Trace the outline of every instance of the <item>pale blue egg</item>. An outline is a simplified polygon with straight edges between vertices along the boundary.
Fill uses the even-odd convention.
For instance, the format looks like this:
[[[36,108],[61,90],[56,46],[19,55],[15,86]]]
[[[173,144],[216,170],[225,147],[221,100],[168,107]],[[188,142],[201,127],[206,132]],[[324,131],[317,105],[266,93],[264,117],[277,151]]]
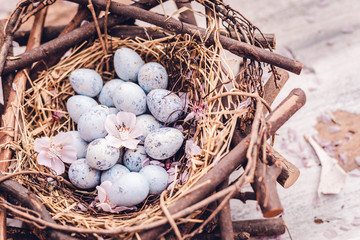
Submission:
[[[151,132],[162,127],[162,124],[153,117],[152,115],[148,114],[144,114],[136,117],[136,128],[141,130],[143,133],[143,135],[137,138],[143,143],[144,142],[147,135]]]
[[[155,118],[161,122],[165,122],[169,123],[173,122],[177,120],[181,117],[183,108],[181,99],[175,94],[170,92],[169,90],[161,89],[155,89],[150,92],[147,96],[147,105],[151,113]]]
[[[98,95],[100,92],[103,86],[103,81],[100,75],[95,71],[91,69],[79,68],[81,69],[74,70],[70,75],[69,80],[70,78],[70,83],[73,88],[77,94],[85,95],[90,97],[94,97]]]
[[[181,148],[183,141],[183,134],[178,129],[168,127],[164,127],[156,130],[152,132],[146,137],[144,145],[145,146],[145,150],[148,156],[155,159],[159,160],[163,160],[171,157]]]
[[[87,142],[82,139],[78,131],[69,131],[69,132],[73,138],[73,141],[71,145],[72,146],[77,149],[77,157],[78,159],[86,157],[85,156],[86,152],[86,148],[88,144]]]
[[[130,172],[129,169],[124,166],[120,164],[115,164],[114,166],[107,170],[103,172],[102,171],[101,178],[101,183],[105,181],[109,181],[113,183],[115,182],[123,175]]]
[[[113,114],[115,115],[120,111],[114,107],[110,107],[109,110],[109,114]]]
[[[140,145],[138,145],[136,149],[130,150],[132,149],[128,149],[124,154],[123,159],[123,163],[130,171],[134,172],[138,172],[140,171],[142,167],[142,163],[147,157],[147,155],[145,151],[145,147]]]
[[[90,143],[89,144],[86,151],[86,161],[89,166],[96,169],[101,170],[107,170],[109,169],[116,164],[118,160],[120,155],[120,151],[119,149],[112,146],[111,146],[107,140],[103,138],[100,138],[95,140]]]
[[[75,123],[77,123],[79,119],[82,114],[91,110],[96,106],[99,104],[94,100],[94,99],[87,96],[79,95],[75,95],[73,96],[72,96],[68,99],[66,104],[67,110],[70,116]]]
[[[166,170],[162,167],[154,165],[148,165],[141,169],[139,173],[145,177],[149,184],[149,193],[152,194],[159,194],[166,189],[168,182],[168,174]]]
[[[96,187],[100,183],[100,179],[101,173],[100,171],[90,167],[86,162],[86,160],[82,158],[75,161],[70,165],[68,173],[71,183],[77,187],[83,189],[88,189]]]
[[[113,100],[112,97],[114,89],[116,89],[121,83],[125,82],[119,79],[114,79],[112,80],[111,80],[104,85],[99,95],[98,99],[101,104],[110,107],[114,106]]]
[[[149,62],[140,68],[138,75],[138,81],[139,85],[143,88],[146,93],[150,92],[151,90],[158,89],[166,89],[168,85],[168,75],[166,70],[161,64],[154,62]]]
[[[83,139],[88,142],[90,142],[94,140],[94,139],[101,138],[105,137],[107,135],[107,131],[105,129],[104,125],[108,112],[104,107],[99,107],[99,108],[82,114],[78,122],[78,131],[82,139]]]
[[[146,179],[140,174],[136,172],[131,172],[125,174],[121,177],[117,181],[113,183],[108,194],[109,200],[113,203],[119,206],[126,206],[128,207],[136,205],[144,201],[148,195],[149,191],[149,185]]]
[[[126,82],[122,84],[121,84],[114,90],[113,95],[113,100],[116,108],[120,111],[131,112],[135,114],[135,115],[139,115],[145,113],[147,109],[146,104],[146,95],[145,93],[140,86],[134,83],[130,82]]]
[[[116,51],[114,55],[114,67],[115,71],[121,80],[128,81],[136,82],[137,80],[137,76],[140,69],[144,64],[144,63],[140,56],[133,50],[129,48],[124,47],[117,50]]]

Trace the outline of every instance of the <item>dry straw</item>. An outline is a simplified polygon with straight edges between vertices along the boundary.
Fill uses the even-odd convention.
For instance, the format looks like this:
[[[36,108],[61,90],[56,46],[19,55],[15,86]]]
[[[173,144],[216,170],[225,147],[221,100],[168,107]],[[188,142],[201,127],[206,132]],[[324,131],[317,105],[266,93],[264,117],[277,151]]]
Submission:
[[[192,138],[203,149],[202,156],[190,157],[191,165],[186,165],[186,158],[182,149],[172,160],[181,162],[176,177],[179,181],[164,197],[161,201],[167,206],[182,196],[190,192],[193,185],[205,174],[224,156],[229,152],[232,136],[239,119],[244,125],[254,114],[253,104],[244,108],[239,105],[249,97],[259,96],[238,90],[250,87],[239,85],[246,81],[224,69],[229,69],[221,47],[215,46],[208,47],[189,36],[176,36],[164,34],[163,38],[154,40],[136,39],[135,40],[114,38],[107,36],[108,52],[105,56],[99,39],[91,43],[85,43],[73,49],[72,54],[44,73],[36,80],[29,79],[30,86],[25,93],[24,102],[18,110],[20,118],[16,120],[15,142],[10,146],[15,149],[16,159],[11,162],[10,172],[14,172],[34,170],[50,173],[48,169],[38,165],[36,161],[36,154],[33,149],[33,143],[36,138],[54,135],[62,131],[76,130],[76,126],[67,113],[65,105],[67,99],[74,94],[68,79],[70,73],[76,69],[83,68],[95,69],[107,81],[116,77],[112,65],[112,57],[115,50],[122,47],[127,47],[136,50],[146,62],[154,61],[163,64],[169,73],[170,89],[175,92],[187,92],[189,101],[189,109],[184,113],[184,117],[195,108],[203,110],[203,114],[196,123],[192,120],[188,122],[181,120],[169,126],[182,125],[186,139]],[[142,226],[164,218],[159,202],[159,196],[149,196],[144,203],[139,205],[137,211],[114,214],[105,213],[89,207],[89,203],[93,200],[97,193],[80,190],[73,188],[65,181],[56,181],[55,185],[46,176],[28,174],[15,177],[18,181],[32,190],[44,204],[56,220],[61,223],[89,229],[104,229],[109,230],[122,227]],[[190,218],[177,220],[181,222],[191,221],[202,222],[196,218],[200,211],[192,214]],[[182,175],[183,171],[189,171],[189,176],[186,182],[182,181]],[[88,208],[88,211],[80,211],[79,203]]]

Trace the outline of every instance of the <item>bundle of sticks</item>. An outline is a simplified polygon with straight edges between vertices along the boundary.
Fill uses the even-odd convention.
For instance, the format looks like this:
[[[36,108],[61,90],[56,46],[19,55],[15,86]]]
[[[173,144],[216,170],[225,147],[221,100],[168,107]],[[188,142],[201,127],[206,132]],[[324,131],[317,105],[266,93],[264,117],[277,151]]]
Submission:
[[[34,7],[35,21],[31,31],[17,31],[21,15],[34,1],[22,0],[7,22],[1,22],[0,41],[0,75],[3,81],[5,106],[2,110],[1,125],[2,129],[9,129],[9,132],[1,132],[0,143],[3,148],[0,153],[0,169],[2,173],[7,172],[8,162],[3,159],[11,159],[12,154],[11,149],[3,147],[11,141],[16,117],[16,105],[22,102],[21,96],[17,92],[25,90],[28,76],[35,77],[42,71],[58,62],[68,49],[104,31],[115,37],[150,37],[154,39],[162,37],[166,34],[189,34],[198,38],[207,39],[207,44],[214,44],[214,37],[205,38],[206,30],[197,26],[193,11],[182,11],[178,20],[147,11],[159,4],[157,0],[141,0],[129,5],[103,0],[69,0],[79,4],[78,12],[69,24],[65,26],[43,28],[48,1],[45,1]],[[240,192],[237,182],[229,185],[228,176],[240,166],[246,167],[247,161],[247,150],[251,140],[251,130],[242,132],[238,129],[233,136],[232,143],[233,149],[212,169],[192,187],[197,188],[168,207],[167,219],[162,222],[151,225],[139,232],[141,239],[155,239],[172,229],[179,239],[190,238],[198,234],[197,239],[245,239],[255,236],[270,236],[283,234],[285,230],[284,220],[277,218],[283,211],[276,188],[277,183],[286,188],[292,186],[299,176],[299,170],[282,156],[268,143],[263,151],[267,162],[263,162],[261,155],[257,161],[252,186],[253,192]],[[6,210],[16,215],[15,210],[6,201],[6,193],[19,201],[23,207],[39,214],[40,218],[32,222],[35,226],[47,228],[40,236],[55,239],[76,239],[69,234],[70,232],[116,235],[117,232],[95,231],[85,232],[67,226],[57,225],[40,201],[27,189],[10,179],[9,175],[0,174],[0,209],[0,220],[1,224],[0,240],[6,239]],[[298,74],[302,71],[302,64],[259,47],[238,41],[235,33],[220,35],[218,39],[224,48],[242,57],[270,64],[276,67],[277,75],[270,78],[264,86],[264,99],[269,105],[273,102],[290,76],[285,70]],[[306,98],[302,89],[294,89],[282,103],[265,118],[268,129],[267,136],[273,136],[282,125],[305,104]],[[252,200],[257,200],[265,219],[231,222],[229,199]],[[180,229],[174,225],[174,220],[188,215],[196,210],[216,204],[208,218],[193,231],[195,224],[187,224]],[[275,49],[275,34],[262,34],[255,36],[260,46],[266,45]],[[25,53],[11,58],[11,44],[13,40],[27,45]],[[110,14],[82,26],[79,25],[85,20],[91,21],[94,12],[87,8],[110,11]],[[133,25],[135,18],[156,25],[156,28],[146,28]],[[212,233],[202,233],[205,228],[214,218],[217,226]],[[191,9],[190,2],[176,1],[177,6]],[[268,110],[258,107],[256,115],[265,114]],[[36,172],[28,174],[42,174]]]

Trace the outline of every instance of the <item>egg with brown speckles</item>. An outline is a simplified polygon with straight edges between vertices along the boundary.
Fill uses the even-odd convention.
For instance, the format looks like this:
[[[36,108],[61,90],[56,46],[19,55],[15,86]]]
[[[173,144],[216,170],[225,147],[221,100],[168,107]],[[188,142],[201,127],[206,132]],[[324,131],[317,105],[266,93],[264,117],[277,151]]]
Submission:
[[[151,113],[155,118],[161,122],[166,122],[170,123],[176,121],[181,117],[183,108],[181,99],[175,94],[168,90],[164,89],[155,89],[150,92],[147,96],[147,105]]]
[[[90,189],[95,187],[100,184],[100,180],[101,172],[100,171],[93,168],[92,168],[87,164],[85,159],[78,159],[71,164],[68,172],[69,178],[72,184],[79,188],[84,189]]]
[[[184,138],[182,132],[176,129],[168,127],[164,127],[156,130],[152,132],[146,137],[144,145],[146,153],[153,159],[162,160],[169,158],[176,154],[176,153],[181,147],[183,143]]]
[[[147,109],[146,102],[146,95],[142,88],[138,85],[134,83],[130,82],[125,82],[117,87],[113,92],[113,101],[115,105],[116,108],[120,111],[131,112],[135,114],[135,115],[139,115],[145,113]]]
[[[71,85],[77,94],[85,95],[90,97],[94,97],[99,94],[103,86],[103,81],[100,75],[95,71],[91,69],[80,68],[80,69],[75,70],[71,73],[69,78],[70,82]]]
[[[103,138],[100,138],[93,141],[88,145],[86,153],[86,161],[89,166],[96,169],[101,170],[105,170],[109,169],[116,164],[118,160],[120,155],[120,151],[119,149],[112,146],[111,146],[107,140]]]
[[[141,58],[136,51],[133,50],[129,48],[124,47],[117,50],[116,51],[114,55],[114,65],[115,71],[120,78],[121,79],[125,81],[129,81],[136,82],[137,80],[138,73],[140,69],[144,64],[143,60]]]
[[[140,68],[138,75],[138,81],[139,85],[143,88],[146,93],[150,92],[151,90],[158,89],[166,89],[168,85],[168,75],[166,70],[161,64],[154,62],[149,62]]]

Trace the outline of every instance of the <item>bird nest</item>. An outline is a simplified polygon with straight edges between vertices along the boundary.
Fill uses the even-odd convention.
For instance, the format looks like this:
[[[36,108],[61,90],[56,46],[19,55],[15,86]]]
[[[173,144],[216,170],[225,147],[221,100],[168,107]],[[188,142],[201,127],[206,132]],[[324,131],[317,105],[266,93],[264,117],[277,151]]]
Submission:
[[[248,92],[253,81],[245,81],[244,74],[234,75],[229,69],[228,60],[223,57],[223,50],[220,46],[214,45],[209,47],[188,35],[168,35],[164,34],[163,38],[150,40],[137,38],[133,40],[104,36],[107,50],[99,39],[93,42],[87,42],[73,49],[72,54],[42,74],[38,79],[28,79],[31,86],[25,93],[24,102],[18,110],[21,117],[16,121],[17,135],[12,147],[16,149],[16,160],[11,163],[10,172],[38,171],[44,174],[23,174],[16,177],[18,181],[32,190],[47,208],[55,220],[64,225],[70,225],[97,233],[96,230],[113,231],[120,229],[120,236],[125,237],[140,231],[145,226],[164,218],[163,209],[195,189],[191,188],[230,151],[232,138],[236,127],[240,124],[244,128],[250,124],[254,114],[254,103],[250,98],[259,96]],[[87,191],[77,189],[69,182],[66,173],[61,177],[53,175],[48,169],[38,164],[33,146],[34,140],[44,136],[53,136],[60,132],[76,130],[76,126],[67,113],[65,105],[67,99],[75,94],[69,82],[69,76],[72,71],[81,68],[95,69],[103,78],[105,82],[116,77],[112,62],[114,52],[120,47],[127,47],[134,50],[147,62],[153,61],[162,64],[169,73],[169,85],[168,89],[176,93],[185,93],[186,104],[182,119],[165,125],[181,127],[186,140],[191,139],[202,149],[201,155],[185,154],[185,144],[170,161],[179,163],[175,168],[175,182],[161,195],[149,195],[145,201],[137,206],[137,210],[114,213],[103,212],[89,205],[97,194],[96,190]],[[182,222],[194,222],[199,221],[201,211],[195,211],[187,220],[183,219]],[[194,115],[192,119],[183,121],[189,114]]]

